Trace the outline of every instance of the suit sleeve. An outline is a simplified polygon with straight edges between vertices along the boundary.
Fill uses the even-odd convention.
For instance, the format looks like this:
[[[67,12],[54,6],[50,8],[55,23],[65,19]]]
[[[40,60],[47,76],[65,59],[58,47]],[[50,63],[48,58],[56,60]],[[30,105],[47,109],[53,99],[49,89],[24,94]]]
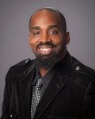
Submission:
[[[10,105],[10,83],[9,78],[10,80],[9,76],[10,78],[10,73],[8,72],[6,76],[5,83],[4,95],[3,99],[4,97],[2,107],[2,112],[1,119],[9,119],[9,115]]]
[[[93,80],[88,86],[88,87],[85,92],[83,106],[83,110],[82,119],[95,119],[95,80]]]

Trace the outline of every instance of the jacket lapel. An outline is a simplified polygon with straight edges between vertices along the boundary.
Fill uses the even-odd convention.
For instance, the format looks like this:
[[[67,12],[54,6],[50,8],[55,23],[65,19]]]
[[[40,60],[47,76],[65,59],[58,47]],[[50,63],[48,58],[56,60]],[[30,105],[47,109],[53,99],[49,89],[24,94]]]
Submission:
[[[32,65],[34,64],[30,65],[31,66],[27,68],[29,69],[25,69],[27,70],[23,73],[22,78],[22,80],[20,85],[21,93],[21,99],[22,101],[21,104],[22,102],[23,112],[25,119],[30,119],[31,117],[30,108],[31,110],[31,100],[32,88],[32,84],[35,74],[35,67]]]
[[[37,107],[37,108],[34,118],[35,119],[39,118],[48,107],[52,102],[58,93],[60,93],[60,92],[63,88],[65,86],[63,82],[62,83],[62,78],[64,78],[60,76],[60,78],[58,75],[54,75],[54,76],[47,88],[43,95],[41,100]]]

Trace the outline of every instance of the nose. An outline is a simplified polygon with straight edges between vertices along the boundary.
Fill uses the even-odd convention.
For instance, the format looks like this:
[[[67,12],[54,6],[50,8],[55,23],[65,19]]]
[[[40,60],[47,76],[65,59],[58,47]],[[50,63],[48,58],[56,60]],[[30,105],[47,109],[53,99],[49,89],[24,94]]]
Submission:
[[[40,42],[45,43],[47,42],[51,42],[51,38],[50,38],[48,33],[47,32],[43,32],[41,35],[40,39],[39,40]]]

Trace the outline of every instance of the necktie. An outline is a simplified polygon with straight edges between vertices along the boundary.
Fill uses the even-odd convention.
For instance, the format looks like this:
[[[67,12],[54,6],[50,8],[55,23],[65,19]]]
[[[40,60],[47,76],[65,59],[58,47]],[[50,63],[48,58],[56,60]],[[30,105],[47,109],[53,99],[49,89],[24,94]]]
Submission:
[[[37,106],[41,98],[41,88],[43,84],[42,85],[42,80],[40,79],[38,79],[36,85],[33,89],[32,98],[31,111],[31,119],[33,119],[36,109]]]

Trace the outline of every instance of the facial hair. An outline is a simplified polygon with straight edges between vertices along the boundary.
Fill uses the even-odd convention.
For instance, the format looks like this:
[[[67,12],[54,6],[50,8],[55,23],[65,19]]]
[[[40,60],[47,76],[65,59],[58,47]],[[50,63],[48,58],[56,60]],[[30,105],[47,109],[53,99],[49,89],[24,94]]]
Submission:
[[[60,55],[64,55],[64,52],[66,48],[66,46],[64,43],[61,47],[61,49],[59,53],[58,54],[54,52],[52,54],[48,55],[43,55],[45,56],[38,54],[40,55],[36,54],[36,66],[39,68],[44,68],[48,70],[49,69],[53,67],[56,63],[60,61]],[[48,42],[44,44],[39,44],[38,46],[39,48],[39,45],[46,45],[54,47],[57,47],[55,45],[49,42]]]

